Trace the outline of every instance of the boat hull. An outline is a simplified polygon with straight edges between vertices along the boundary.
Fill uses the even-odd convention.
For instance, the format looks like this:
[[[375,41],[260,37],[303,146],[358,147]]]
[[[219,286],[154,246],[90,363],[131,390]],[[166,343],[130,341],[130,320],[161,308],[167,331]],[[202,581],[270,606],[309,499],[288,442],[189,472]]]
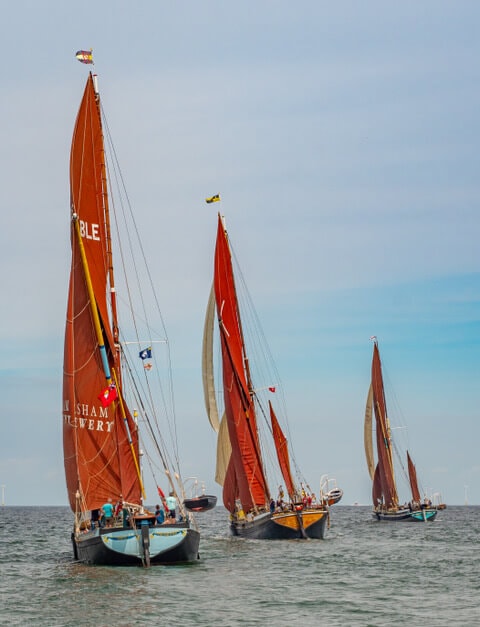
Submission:
[[[328,510],[305,510],[301,512],[290,511],[273,514],[264,514],[256,517],[251,520],[244,519],[232,521],[229,527],[232,535],[250,539],[270,539],[274,540],[297,539],[324,539],[327,525],[329,518]]]
[[[399,521],[416,522],[433,521],[435,518],[437,513],[436,509],[428,508],[411,511],[410,509],[406,509],[387,511],[380,511],[374,510],[372,513],[373,518],[379,521],[386,521],[395,522]]]
[[[327,505],[330,506],[335,504],[339,502],[341,499],[343,495],[343,490],[339,489],[340,488],[335,488],[326,493],[324,499]]]
[[[188,498],[183,501],[184,506],[190,511],[196,512],[200,512],[207,511],[214,508],[217,502],[217,497],[212,495],[205,495],[197,497]]]
[[[199,532],[186,526],[169,524],[164,526],[150,527],[133,529],[129,528],[106,528],[96,529],[76,536],[72,533],[72,539],[75,558],[81,562],[94,565],[125,566],[138,566],[178,564],[193,562],[199,559],[199,548],[200,536]]]
[[[424,508],[426,509],[417,510],[411,513],[411,517],[412,521],[417,521],[421,522],[432,521],[434,520],[437,514],[437,510],[432,508]]]

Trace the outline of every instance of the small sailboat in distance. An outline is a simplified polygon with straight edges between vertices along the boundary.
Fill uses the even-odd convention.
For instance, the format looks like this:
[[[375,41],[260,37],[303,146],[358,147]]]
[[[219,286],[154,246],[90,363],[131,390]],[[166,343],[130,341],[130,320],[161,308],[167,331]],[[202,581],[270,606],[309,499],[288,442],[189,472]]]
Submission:
[[[373,516],[376,520],[389,521],[434,521],[438,510],[430,504],[428,499],[421,500],[416,470],[408,450],[406,454],[408,467],[408,481],[411,492],[411,498],[409,502],[402,505],[399,500],[394,464],[394,453],[396,449],[393,442],[387,410],[381,361],[378,346],[377,338],[373,335],[373,353],[371,373],[371,383],[367,398],[364,423],[364,441],[367,466],[372,483]],[[375,462],[373,439],[373,432],[375,432],[376,452],[377,461]],[[373,428],[372,415],[375,417],[375,427]]]
[[[273,385],[273,377],[278,378],[256,313],[245,289],[241,291],[247,300],[240,299],[239,286],[245,287],[239,270],[234,276],[232,248],[222,218],[219,213],[214,261],[214,279],[205,319],[203,365],[205,401],[210,422],[217,434],[217,454],[216,481],[223,486],[223,503],[230,515],[230,530],[233,535],[253,539],[268,539],[323,538],[329,521],[329,505],[317,499],[301,475],[271,399],[272,395],[281,396],[280,384]],[[220,420],[216,399],[213,371],[213,347],[215,308],[217,315],[222,374],[224,411]],[[272,493],[270,485],[280,486]],[[260,382],[265,385],[254,385],[254,381]]]
[[[194,477],[186,479],[184,483],[185,485],[189,479],[194,480],[190,495],[184,497],[183,503],[186,509],[193,512],[204,512],[212,509],[216,506],[217,500],[217,496],[206,494],[205,484],[202,481],[201,493],[198,492],[198,480]]]
[[[338,503],[342,499],[343,495],[343,490],[339,488],[335,479],[331,478],[325,475],[320,478],[320,496],[323,501],[330,506]]]
[[[103,116],[96,75],[89,73],[75,124],[70,155],[70,214],[71,264],[65,332],[63,385],[63,430],[64,462],[69,503],[74,515],[72,541],[75,558],[88,564],[125,566],[184,563],[197,560],[200,537],[194,518],[184,507],[178,496],[184,493],[179,466],[177,444],[168,440],[175,417],[169,366],[168,343],[141,241],[128,199],[123,195],[116,206],[109,181],[116,179],[123,182],[113,155],[107,166],[106,154],[104,132]],[[163,503],[166,519],[163,523],[146,505],[145,468],[148,464],[152,476],[151,485],[158,488],[154,500]],[[118,254],[120,272],[114,275],[114,253]],[[85,53],[80,60],[91,64],[91,53]],[[165,348],[167,355],[160,360],[161,347]],[[121,238],[122,232],[127,234],[126,245]]]

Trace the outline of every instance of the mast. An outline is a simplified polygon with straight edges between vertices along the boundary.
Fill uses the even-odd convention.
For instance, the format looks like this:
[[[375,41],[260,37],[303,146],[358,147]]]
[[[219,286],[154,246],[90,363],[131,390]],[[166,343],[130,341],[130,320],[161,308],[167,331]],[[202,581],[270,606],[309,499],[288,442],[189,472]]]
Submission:
[[[112,313],[111,317],[112,323],[113,338],[118,356],[120,357],[119,338],[118,319],[116,297],[113,260],[112,243],[110,221],[109,199],[106,169],[106,163],[104,142],[102,142],[102,157],[100,161],[102,186],[102,195],[105,218],[106,238],[106,247],[108,274],[110,289],[110,298]],[[92,77],[95,94],[98,113],[101,126],[101,112],[100,93],[98,87],[98,75],[94,73]],[[117,376],[121,378],[121,369]]]

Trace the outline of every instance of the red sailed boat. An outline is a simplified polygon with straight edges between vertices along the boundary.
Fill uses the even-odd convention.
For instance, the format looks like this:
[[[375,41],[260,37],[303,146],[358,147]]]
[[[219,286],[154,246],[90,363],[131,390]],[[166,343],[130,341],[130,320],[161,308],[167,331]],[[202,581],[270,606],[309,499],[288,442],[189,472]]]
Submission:
[[[394,467],[394,445],[387,410],[382,369],[377,339],[372,337],[374,343],[371,374],[371,382],[366,405],[364,427],[364,437],[367,465],[372,482],[373,516],[376,520],[389,521],[420,521],[435,520],[437,509],[431,506],[428,499],[421,500],[415,467],[408,452],[406,453],[408,466],[408,479],[411,495],[409,502],[404,504],[400,504]],[[375,430],[376,454],[376,463],[372,434]],[[375,418],[375,428],[371,427],[373,414]]]
[[[168,430],[156,431],[162,420],[155,401],[163,384],[152,347],[157,341],[165,345],[165,338],[156,339],[153,333],[158,316],[149,317],[141,300],[142,288],[129,283],[127,274],[118,282],[114,272],[112,231],[120,235],[122,228],[117,221],[112,229],[112,200],[108,181],[100,98],[95,75],[89,74],[74,127],[70,159],[70,182],[71,266],[65,332],[63,390],[63,429],[64,459],[68,499],[75,519],[72,539],[75,558],[83,562],[109,565],[164,564],[193,561],[198,558],[199,536],[194,520],[181,506],[167,524],[157,526],[155,516],[145,506],[146,492],[140,461],[140,425],[144,426],[153,445],[150,453],[144,445],[144,460],[153,455],[163,472],[161,481],[153,480],[158,487],[156,499],[166,503],[160,483],[172,494],[184,494],[178,467],[170,469],[163,439]],[[141,242],[135,242],[130,251],[123,249],[120,240],[115,243],[123,261],[133,250],[138,250],[144,260]],[[117,295],[125,291],[124,306],[121,312]],[[131,239],[137,228],[125,226]],[[127,211],[121,217],[127,221],[134,216]],[[110,503],[117,503],[113,516]],[[141,391],[149,389],[148,395],[142,397]],[[136,307],[141,315],[135,318]],[[148,285],[149,294],[154,286]]]
[[[253,352],[269,354],[257,317],[253,315],[259,336],[250,335],[253,331],[249,327],[250,344],[247,348],[245,322],[246,312],[253,311],[252,302],[247,309],[241,307],[233,266],[231,247],[222,217],[219,214],[214,264],[214,279],[205,322],[203,362],[203,377],[206,407],[211,425],[218,434],[216,481],[223,486],[223,503],[230,514],[230,528],[233,535],[259,539],[323,538],[329,518],[328,507],[317,499],[301,476],[293,477],[290,461],[291,451],[269,396],[274,393],[282,397],[278,384],[266,383],[265,387],[255,387],[253,380],[267,364],[258,365],[259,359],[249,360],[248,348]],[[223,385],[224,412],[220,421],[216,400],[213,372],[213,346],[215,309],[217,314]],[[272,452],[268,459],[277,459],[275,464],[266,465],[266,450],[270,445]],[[278,374],[272,368],[270,376],[278,379]],[[280,485],[273,494],[269,485]],[[264,350],[259,349],[262,342]]]

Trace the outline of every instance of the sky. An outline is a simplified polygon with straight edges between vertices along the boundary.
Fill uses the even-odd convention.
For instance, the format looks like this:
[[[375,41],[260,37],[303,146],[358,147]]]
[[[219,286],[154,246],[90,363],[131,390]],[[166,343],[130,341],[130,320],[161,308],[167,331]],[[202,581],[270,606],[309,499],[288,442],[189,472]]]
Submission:
[[[208,492],[221,495],[214,481],[215,438],[205,415],[200,366],[204,314],[211,282],[217,205],[205,205],[205,197],[220,193],[230,235],[283,381],[296,460],[313,486],[327,473],[344,489],[343,504],[370,503],[371,487],[363,452],[363,417],[370,376],[372,334],[378,337],[387,383],[387,401],[392,413],[397,404],[423,488],[440,493],[447,504],[480,504],[480,320],[479,215],[480,5],[474,1],[323,1],[165,2],[161,0],[75,2],[22,0],[2,3],[1,38],[4,53],[0,106],[1,229],[0,480],[7,505],[67,505],[63,466],[61,400],[64,327],[70,257],[68,163],[73,126],[89,68],[75,61],[76,50],[92,48],[110,130],[153,269],[170,340],[183,475],[204,480]]]

